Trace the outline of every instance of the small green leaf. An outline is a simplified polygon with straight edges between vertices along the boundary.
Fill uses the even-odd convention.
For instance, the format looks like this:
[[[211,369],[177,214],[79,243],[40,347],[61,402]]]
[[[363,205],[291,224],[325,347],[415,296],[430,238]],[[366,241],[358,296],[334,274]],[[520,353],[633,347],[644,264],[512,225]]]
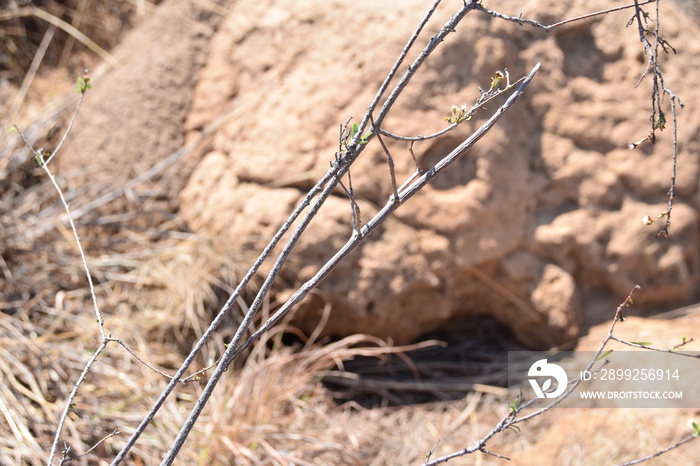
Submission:
[[[614,351],[612,350],[608,350],[600,355],[596,360],[596,362],[606,357]]]
[[[355,122],[352,127],[351,138],[354,138],[357,134],[359,130],[359,127],[357,123]]]
[[[503,72],[499,71],[496,71],[494,75],[492,77],[491,88],[492,90],[498,88],[504,76]]]
[[[656,119],[654,123],[654,129],[658,129],[661,130],[665,129],[666,121],[666,120],[665,116],[663,112],[660,112]]]
[[[509,406],[511,413],[515,414],[517,411],[522,401],[523,401],[521,397],[519,395]]]
[[[695,431],[693,434],[694,437],[696,437],[700,436],[700,425],[698,425],[698,423],[694,421],[692,421],[691,424]]]
[[[76,89],[77,87],[77,92],[84,94],[88,89],[92,88],[92,84],[89,83],[90,79],[88,76],[78,77]]]
[[[652,343],[653,342],[641,341],[633,341],[630,343],[642,346],[650,346]]]
[[[10,129],[11,133],[12,132],[18,133],[18,130],[16,126],[12,126]]]

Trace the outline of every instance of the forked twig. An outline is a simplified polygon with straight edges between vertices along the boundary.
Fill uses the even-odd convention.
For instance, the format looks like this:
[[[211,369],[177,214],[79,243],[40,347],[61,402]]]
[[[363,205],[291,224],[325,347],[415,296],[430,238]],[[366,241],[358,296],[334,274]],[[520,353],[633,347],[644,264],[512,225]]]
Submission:
[[[107,335],[104,328],[104,319],[98,305],[93,279],[87,261],[87,256],[82,245],[73,216],[70,209],[69,203],[48,164],[59,152],[72,130],[87,90],[91,87],[89,76],[84,76],[78,79],[77,88],[80,96],[70,121],[61,139],[56,147],[51,153],[45,152],[43,148],[36,150],[15,124],[13,128],[31,152],[39,166],[43,169],[58,194],[66,214],[84,269],[87,280],[96,320],[100,331],[101,341],[99,346],[88,360],[67,398],[57,426],[49,455],[48,464],[53,464],[66,420],[73,407],[78,392],[97,359],[103,352],[109,343],[113,341],[118,343],[140,362],[152,370],[167,377],[167,375],[148,364],[136,354],[121,340]],[[63,457],[59,463],[63,464],[78,459],[86,455],[107,439],[120,433],[116,428],[113,432],[101,439],[83,454],[72,458],[67,457],[68,450],[63,451]]]
[[[354,192],[352,185],[352,181],[351,174],[349,166],[347,170],[348,182],[348,187],[345,186],[340,178],[337,179],[337,181],[340,186],[346,194],[350,202],[351,206],[351,221],[354,234],[361,235],[361,213],[360,208],[355,199]]]
[[[57,192],[66,212],[75,241],[81,258],[88,283],[94,311],[101,337],[100,345],[85,365],[78,379],[74,385],[65,403],[65,407],[61,414],[49,455],[49,465],[53,462],[63,428],[68,415],[73,406],[76,395],[98,357],[105,349],[109,341],[104,329],[104,320],[99,308],[92,276],[87,262],[87,258],[78,234],[77,228],[71,214],[69,204],[54,175],[48,167],[48,163],[59,151],[70,133],[84,98],[86,90],[90,88],[89,79],[87,76],[78,80],[78,89],[80,96],[71,120],[58,145],[51,154],[45,153],[43,148],[36,150],[16,126],[12,126],[33,154],[36,161],[46,174]]]
[[[74,461],[78,460],[90,454],[94,450],[101,444],[110,438],[117,435],[122,434],[118,429],[114,429],[113,431],[102,438],[98,441],[91,447],[81,454],[74,457],[66,457],[70,450],[70,447],[66,447],[63,452],[63,457],[59,464],[62,465]]]
[[[653,78],[652,94],[651,130],[647,136],[637,141],[628,144],[629,149],[635,149],[641,144],[648,141],[654,144],[657,130],[663,130],[666,124],[666,119],[662,107],[663,95],[669,95],[671,102],[671,109],[673,116],[673,159],[671,183],[668,193],[668,206],[661,216],[665,216],[665,225],[657,234],[655,238],[668,237],[675,194],[677,158],[677,133],[676,102],[682,109],[684,105],[675,93],[666,86],[659,61],[659,47],[666,53],[677,51],[660,34],[659,0],[635,0],[632,4],[615,7],[567,19],[550,25],[544,25],[537,21],[524,18],[520,15],[516,17],[503,14],[483,7],[479,2],[475,9],[497,18],[518,23],[520,25],[527,24],[549,32],[553,29],[562,25],[630,8],[635,8],[634,14],[628,23],[628,26],[636,22],[640,40],[648,57],[647,64],[638,81],[637,86],[642,82],[651,69]],[[644,5],[655,3],[656,7],[656,12],[653,30],[648,23],[648,16],[640,7]],[[647,34],[654,36],[654,45],[646,38]]]
[[[348,166],[346,171],[348,178],[348,187],[345,186],[340,175],[336,175],[336,181],[344,191],[349,199],[351,207],[351,220],[354,233],[360,236],[361,232],[361,213],[360,208],[355,199],[351,176],[350,167]],[[351,118],[344,125],[340,125],[339,136],[339,150],[335,155],[335,160],[331,164],[331,168],[336,164],[340,164],[340,154],[347,152],[349,142],[353,136],[352,132],[348,129]],[[358,125],[353,125],[353,129]]]
[[[683,109],[684,105],[677,95],[666,86],[659,59],[659,48],[661,47],[666,54],[670,50],[676,52],[674,48],[664,39],[660,35],[660,25],[659,0],[653,0],[656,4],[656,13],[653,31],[648,24],[648,15],[639,7],[647,2],[640,2],[635,0],[635,12],[629,23],[636,22],[640,40],[648,57],[647,65],[639,79],[638,86],[642,81],[650,69],[652,73],[651,116],[650,115],[651,128],[648,136],[637,143],[630,143],[629,147],[633,149],[643,142],[648,141],[654,144],[656,137],[656,130],[663,131],[666,125],[666,117],[662,108],[663,99],[664,95],[668,95],[670,99],[673,124],[673,145],[671,185],[668,194],[668,205],[666,210],[662,215],[666,217],[664,227],[657,233],[656,238],[668,237],[675,194],[676,174],[678,149],[677,138],[677,112],[676,103]],[[654,39],[653,47],[647,38],[647,34],[653,35]]]
[[[377,138],[385,153],[387,158],[387,162],[389,169],[393,194],[392,199],[398,203],[399,197],[396,179],[394,162],[392,157],[387,147],[381,137],[381,131],[370,114],[370,119],[374,134],[376,134]]]

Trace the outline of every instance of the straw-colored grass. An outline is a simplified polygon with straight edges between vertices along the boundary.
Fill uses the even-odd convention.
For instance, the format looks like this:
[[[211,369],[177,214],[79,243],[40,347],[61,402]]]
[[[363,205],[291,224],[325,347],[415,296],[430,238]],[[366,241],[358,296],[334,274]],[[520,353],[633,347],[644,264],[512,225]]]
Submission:
[[[243,361],[222,382],[180,456],[181,464],[396,464],[397,456],[414,459],[430,449],[431,425],[445,422],[444,414],[437,415],[440,420],[417,420],[431,410],[399,411],[367,410],[352,404],[338,407],[320,381],[322,374],[340,362],[358,356],[398,351],[371,337],[358,335],[323,345],[308,340],[304,348],[283,347],[279,340],[282,328],[255,345]],[[61,294],[53,306],[40,306],[41,310],[16,310],[15,314],[0,313],[0,388],[2,395],[0,439],[0,461],[9,464],[44,464],[58,417],[78,373],[98,343],[99,334],[85,294]],[[105,321],[107,331],[120,338],[145,361],[166,372],[178,363],[183,342],[174,342],[172,337],[183,338],[199,331],[189,326],[193,317],[205,318],[213,291],[204,262],[191,261],[190,241],[153,257],[166,261],[158,266],[153,258],[125,275],[132,276],[145,295],[160,295],[164,301],[183,299],[180,306],[155,308],[132,298],[112,307]],[[116,429],[122,433],[106,440],[82,460],[82,465],[107,463],[138,422],[167,380],[135,359],[121,347],[113,344],[99,359],[81,389],[60,441],[71,447],[68,457],[83,453]],[[202,387],[196,383],[179,388],[133,451],[132,464],[154,464],[160,461]],[[182,291],[190,282],[178,277],[194,274],[202,279],[199,288]],[[208,348],[209,356],[222,353],[222,338]],[[436,411],[459,413],[459,407],[446,405]],[[112,284],[112,293],[118,301],[125,293]],[[189,263],[182,275],[167,272]],[[44,312],[45,317],[37,319],[34,313]],[[170,287],[158,287],[168,281]],[[475,408],[473,397],[470,412]]]
[[[357,335],[332,343],[313,342],[293,328],[282,326],[255,345],[218,388],[180,456],[183,464],[365,464],[388,464],[400,454],[410,459],[429,450],[432,436],[405,424],[407,411],[365,410],[353,404],[338,407],[320,380],[324,372],[352,357],[398,351],[373,338]],[[29,167],[25,178],[2,194],[0,202],[7,215],[3,217],[2,243],[7,245],[2,262],[5,275],[0,306],[0,464],[45,464],[65,400],[82,368],[99,343],[99,330],[92,311],[85,276],[70,236],[56,220],[62,211],[53,208],[48,182]],[[152,217],[150,228],[125,218],[118,229],[106,235],[99,219],[81,227],[81,235],[98,288],[99,304],[105,316],[105,331],[121,340],[144,361],[162,371],[173,372],[242,272],[239,268],[251,261],[246,257],[227,257],[219,253],[216,241],[180,231],[177,223]],[[168,380],[143,364],[117,344],[109,344],[82,385],[61,436],[60,450],[69,447],[68,457],[82,454],[97,445],[79,464],[107,464],[154,401]],[[201,382],[179,387],[132,452],[131,464],[157,464],[179,429],[207,377]],[[193,370],[204,367],[224,351],[224,343],[240,320],[233,314],[206,349]],[[302,336],[304,347],[284,347],[279,340],[283,330]],[[58,227],[36,235],[39,216]],[[409,432],[397,439],[395,435],[399,425]],[[121,433],[98,443],[116,430]]]
[[[180,455],[183,464],[395,464],[419,461],[439,436],[473,429],[485,417],[483,409],[477,423],[477,404],[482,397],[473,393],[463,402],[402,409],[365,409],[351,402],[338,406],[320,380],[325,372],[358,355],[378,355],[399,351],[372,337],[357,335],[335,342],[317,342],[289,326],[282,326],[259,342],[224,378]],[[48,183],[30,170],[26,180],[0,197],[4,209],[2,243],[11,246],[2,257],[6,278],[2,286],[0,327],[0,464],[45,464],[64,403],[86,361],[99,344],[99,330],[92,311],[82,267],[70,237],[55,220],[62,212],[52,208]],[[216,241],[180,231],[177,224],[152,217],[151,229],[126,220],[106,237],[99,219],[80,229],[95,279],[106,332],[121,340],[144,361],[167,374],[173,372],[241,273],[240,267],[250,262],[248,257],[227,257],[219,253]],[[82,385],[61,436],[60,448],[70,447],[67,457],[82,454],[97,444],[78,464],[107,464],[149,408],[168,379],[145,366],[118,344],[109,344]],[[205,373],[201,382],[179,387],[133,450],[129,464],[157,464],[172,441],[207,378]],[[208,364],[223,352],[225,342],[239,321],[233,314],[197,361],[195,370]],[[36,237],[37,213],[48,212],[43,220],[60,226]],[[290,348],[279,343],[283,330],[301,336],[301,344]],[[485,421],[495,422],[496,415],[486,415]],[[116,430],[121,433],[98,443]],[[452,446],[443,439],[443,449]]]

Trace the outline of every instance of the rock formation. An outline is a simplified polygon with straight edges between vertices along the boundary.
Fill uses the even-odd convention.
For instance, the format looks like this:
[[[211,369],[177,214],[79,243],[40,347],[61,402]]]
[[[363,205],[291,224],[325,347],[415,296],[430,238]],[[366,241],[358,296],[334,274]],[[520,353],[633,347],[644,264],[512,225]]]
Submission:
[[[508,325],[522,342],[534,348],[570,344],[589,326],[610,317],[635,283],[642,286],[637,303],[647,310],[679,305],[697,297],[700,275],[698,110],[692,105],[700,50],[698,24],[674,3],[662,2],[662,33],[678,52],[662,56],[666,82],[688,105],[679,114],[679,160],[670,238],[655,239],[660,224],[644,225],[641,217],[665,211],[672,167],[672,129],[657,133],[657,143],[629,150],[627,144],[648,135],[651,76],[635,87],[647,64],[635,27],[625,28],[630,11],[595,17],[546,32],[472,11],[417,74],[382,127],[400,135],[429,134],[444,127],[452,105],[473,102],[497,70],[507,69],[512,80],[522,76],[538,61],[543,65],[524,97],[468,155],[406,205],[326,280],[316,294],[302,304],[294,319],[308,332],[314,328],[326,303],[333,307],[324,332],[337,335],[363,331],[404,343],[467,315],[490,314]],[[104,78],[82,110],[79,127],[62,162],[101,170],[120,183],[153,165],[206,129],[207,137],[191,152],[173,184],[184,187],[178,195],[179,214],[193,231],[226,239],[222,256],[260,249],[317,179],[325,173],[338,148],[338,127],[352,117],[358,122],[429,2],[415,0],[377,4],[373,1],[329,2],[320,0],[233,2],[215,31],[188,30],[181,10],[189,2],[170,0],[151,23],[161,31],[143,47],[135,47],[149,28],[141,28],[124,43],[131,51],[119,68]],[[351,234],[350,206],[340,190],[323,207],[286,267],[278,301],[315,272]],[[364,218],[384,204],[392,191],[384,154],[375,141],[352,168],[353,185]],[[534,1],[487,4],[505,13],[533,18],[546,24],[610,6],[604,1]],[[499,105],[494,102],[451,134],[414,145],[419,164],[426,169],[470,134]],[[391,143],[390,148],[401,180],[415,169],[406,143]],[[453,12],[447,3],[418,40],[418,51]]]

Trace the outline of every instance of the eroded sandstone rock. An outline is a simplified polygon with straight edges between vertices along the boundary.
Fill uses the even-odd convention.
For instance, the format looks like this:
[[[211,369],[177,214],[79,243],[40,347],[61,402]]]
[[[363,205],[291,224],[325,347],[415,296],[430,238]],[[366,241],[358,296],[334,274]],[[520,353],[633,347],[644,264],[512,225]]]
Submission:
[[[697,296],[699,245],[698,232],[699,114],[691,104],[679,113],[679,163],[670,239],[654,239],[660,225],[643,226],[641,217],[665,211],[671,173],[671,130],[658,133],[656,145],[629,150],[626,145],[649,134],[649,77],[635,88],[646,62],[634,28],[625,28],[630,12],[601,16],[546,32],[473,12],[418,73],[383,125],[386,130],[403,135],[429,134],[444,127],[452,105],[472,102],[496,70],[508,69],[512,80],[524,74],[538,61],[543,65],[524,97],[468,155],[406,205],[340,267],[300,309],[295,320],[305,331],[313,330],[326,303],[333,307],[325,333],[367,332],[403,343],[466,315],[491,314],[506,323],[524,343],[537,348],[574,342],[585,326],[609,316],[635,283],[643,286],[636,302],[642,306],[674,306]],[[197,232],[231,238],[223,255],[261,248],[308,189],[326,171],[338,148],[338,127],[352,117],[359,121],[377,88],[427,6],[424,1],[334,3],[319,1],[232,3],[220,29],[212,36],[200,71],[191,78],[189,111],[174,113],[193,139],[201,129],[218,121],[218,128],[201,149],[197,164],[180,196],[180,216]],[[289,291],[310,277],[351,235],[350,205],[340,189],[321,210],[283,273]],[[663,55],[666,83],[689,104],[697,92],[688,76],[696,76],[700,44],[694,38],[699,26],[673,3],[663,3],[663,34],[677,48],[677,55]],[[375,141],[352,168],[353,182],[363,218],[368,218],[386,202],[391,191],[385,155]],[[549,23],[609,6],[603,1],[566,3],[551,1],[499,2],[498,9]],[[421,168],[428,168],[458,144],[498,106],[495,102],[453,133],[414,146]],[[141,160],[139,150],[128,144],[117,149],[98,141],[101,157],[121,166],[125,160]],[[416,169],[405,144],[390,143],[400,180]],[[418,42],[423,45],[452,12],[446,7]],[[165,135],[139,131],[140,148],[155,144]],[[154,102],[172,105],[172,91],[152,95]],[[105,79],[103,86],[125,86],[122,78]],[[172,44],[153,42],[167,51]],[[109,114],[109,99],[100,110]],[[91,109],[80,117],[89,122]]]

